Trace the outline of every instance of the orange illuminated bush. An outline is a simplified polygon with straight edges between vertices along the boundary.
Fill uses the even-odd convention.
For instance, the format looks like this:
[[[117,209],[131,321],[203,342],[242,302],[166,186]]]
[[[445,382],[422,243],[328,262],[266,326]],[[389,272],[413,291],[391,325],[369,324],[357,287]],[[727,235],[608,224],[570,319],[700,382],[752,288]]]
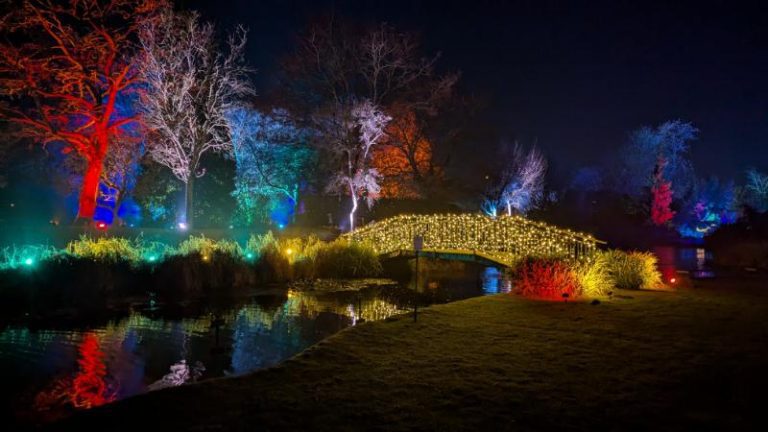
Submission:
[[[519,293],[526,297],[547,300],[562,300],[566,298],[572,299],[580,296],[581,292],[577,278],[571,267],[566,262],[552,259],[528,258],[519,264],[514,281],[515,292]]]

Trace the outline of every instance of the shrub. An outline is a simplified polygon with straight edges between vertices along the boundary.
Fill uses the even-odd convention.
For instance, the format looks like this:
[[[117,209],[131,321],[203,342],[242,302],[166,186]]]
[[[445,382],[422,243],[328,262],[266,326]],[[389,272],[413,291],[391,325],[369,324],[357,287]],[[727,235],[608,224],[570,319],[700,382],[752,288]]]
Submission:
[[[577,263],[573,265],[573,270],[583,294],[590,297],[598,297],[605,296],[615,287],[615,281],[611,273],[609,260],[607,254],[602,252],[597,252],[593,258],[587,261]]]
[[[117,237],[100,237],[96,239],[83,235],[77,240],[73,241],[68,244],[66,249],[68,253],[77,257],[115,263],[121,261],[126,261],[132,263],[138,263],[142,258],[140,249],[135,242],[128,239]]]
[[[656,267],[657,259],[652,253],[646,252],[627,252],[616,250],[611,250],[602,254],[606,262],[610,274],[613,278],[617,287],[627,289],[651,289],[661,285],[661,275]]]
[[[341,240],[337,240],[331,243],[324,244],[317,249],[315,261],[315,276],[323,278],[349,278],[372,277],[379,276],[383,268],[374,249],[367,245],[359,243],[351,243]]]
[[[14,245],[12,246],[3,248],[0,252],[0,270],[6,270],[20,268],[35,265],[43,261],[49,260],[56,256],[59,252],[56,248],[48,245],[29,245],[18,247]]]
[[[539,299],[556,300],[564,299],[564,293],[570,298],[578,298],[581,292],[577,278],[570,265],[566,262],[561,260],[544,258],[529,258],[521,261],[517,268],[514,280],[515,291],[526,297]]]
[[[176,249],[176,253],[183,256],[187,256],[193,254],[198,254],[204,257],[209,257],[215,254],[224,254],[239,258],[242,254],[242,250],[238,243],[232,240],[220,240],[216,241],[212,239],[207,238],[203,235],[200,236],[191,236],[186,240],[180,243]]]

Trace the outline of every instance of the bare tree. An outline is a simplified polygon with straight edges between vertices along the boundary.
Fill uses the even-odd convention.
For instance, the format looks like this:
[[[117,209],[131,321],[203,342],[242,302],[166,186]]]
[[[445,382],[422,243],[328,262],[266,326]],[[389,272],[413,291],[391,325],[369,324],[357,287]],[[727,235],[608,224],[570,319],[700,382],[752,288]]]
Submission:
[[[8,13],[0,19],[0,27],[6,34],[0,45],[0,95],[5,103],[0,105],[0,117],[16,124],[20,135],[42,145],[55,142],[64,144],[66,153],[84,161],[86,165],[80,190],[78,218],[85,219],[93,218],[104,160],[113,142],[122,135],[127,127],[139,119],[128,110],[121,108],[121,101],[128,99],[141,89],[140,78],[136,72],[134,46],[137,26],[165,3],[161,0],[70,0],[60,1],[38,0],[20,0],[8,5]]]
[[[145,122],[150,132],[149,153],[153,160],[170,169],[176,177],[185,184],[185,206],[181,220],[191,226],[193,219],[193,203],[194,179],[205,175],[205,169],[200,165],[202,156],[207,153],[228,153],[232,151],[227,113],[243,97],[254,93],[247,78],[250,71],[244,63],[244,50],[246,42],[246,30],[240,26],[228,38],[226,52],[220,51],[215,36],[214,25],[201,21],[197,13],[175,13],[168,11],[160,19],[150,22],[142,28],[140,33],[143,52],[141,71],[148,88],[142,98]]]
[[[326,189],[327,193],[348,193],[351,199],[351,209],[349,215],[349,230],[353,231],[355,214],[358,208],[359,199],[365,199],[369,209],[378,197],[380,189],[378,183],[379,175],[376,169],[370,166],[371,151],[374,146],[378,144],[384,134],[384,129],[391,118],[370,102],[366,100],[355,105],[351,111],[351,121],[347,123],[348,135],[342,139],[338,139],[330,143],[329,150],[339,157],[344,163],[332,178]]]
[[[500,207],[505,207],[508,217],[515,213],[524,214],[538,206],[544,198],[544,180],[547,168],[547,161],[536,147],[531,148],[527,153],[521,145],[516,142],[511,151],[506,148],[502,149],[501,162],[503,167],[497,181],[492,184],[486,192],[486,196],[481,208],[485,213],[495,217]]]
[[[356,101],[365,100],[387,112],[392,118],[389,129],[385,130],[386,138],[379,143],[395,150],[389,154],[405,161],[404,169],[412,171],[408,179],[419,181],[426,175],[432,173],[431,164],[423,160],[424,155],[432,156],[432,151],[423,147],[434,143],[424,138],[423,129],[427,120],[437,115],[453,94],[459,74],[438,75],[433,68],[440,56],[425,57],[420,54],[418,40],[413,34],[399,31],[385,24],[360,31],[354,31],[335,20],[314,25],[300,38],[296,52],[284,62],[284,80],[281,95],[287,108],[305,120],[309,126],[317,128],[318,117],[325,116],[318,138],[321,142],[345,133],[345,120]],[[335,126],[336,130],[330,131],[329,126]]]
[[[306,142],[306,132],[296,127],[285,110],[275,110],[267,114],[248,108],[237,108],[229,113],[231,133],[236,165],[235,190],[233,194],[237,200],[241,210],[246,211],[249,221],[256,206],[255,197],[264,199],[267,203],[266,209],[273,210],[286,201],[290,204],[292,215],[296,214],[300,190],[313,159],[313,152]]]
[[[759,212],[764,212],[768,211],[768,176],[753,168],[746,170],[747,180],[745,187],[745,200],[748,205]]]

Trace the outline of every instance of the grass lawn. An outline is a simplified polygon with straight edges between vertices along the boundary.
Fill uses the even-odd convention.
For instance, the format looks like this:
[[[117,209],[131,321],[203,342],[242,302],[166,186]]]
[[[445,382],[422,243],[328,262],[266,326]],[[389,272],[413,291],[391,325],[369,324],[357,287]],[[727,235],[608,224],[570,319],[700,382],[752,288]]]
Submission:
[[[280,366],[238,378],[222,379],[152,393],[98,408],[51,427],[56,430],[132,430],[163,427],[166,431],[187,430],[549,430],[706,429],[735,430],[756,429],[768,398],[768,280],[763,277],[739,277],[699,283],[698,288],[667,292],[618,291],[617,298],[600,304],[536,302],[508,295],[472,299],[425,309],[415,324],[409,316],[358,326],[339,333]]]

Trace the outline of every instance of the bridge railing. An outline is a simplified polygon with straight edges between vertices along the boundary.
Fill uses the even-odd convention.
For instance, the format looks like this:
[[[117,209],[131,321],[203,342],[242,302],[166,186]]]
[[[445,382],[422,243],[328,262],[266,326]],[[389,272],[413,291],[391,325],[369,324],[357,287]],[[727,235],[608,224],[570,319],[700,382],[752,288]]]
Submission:
[[[436,215],[402,215],[375,222],[359,228],[343,236],[353,241],[369,243],[380,255],[400,250],[413,250],[413,237],[420,234],[423,238],[423,248],[431,250],[452,250],[479,251],[492,254],[497,253],[509,256],[564,256],[579,259],[588,258],[593,254],[601,242],[590,235],[561,228],[541,222],[533,221],[520,216],[492,218],[478,214],[440,214]]]

